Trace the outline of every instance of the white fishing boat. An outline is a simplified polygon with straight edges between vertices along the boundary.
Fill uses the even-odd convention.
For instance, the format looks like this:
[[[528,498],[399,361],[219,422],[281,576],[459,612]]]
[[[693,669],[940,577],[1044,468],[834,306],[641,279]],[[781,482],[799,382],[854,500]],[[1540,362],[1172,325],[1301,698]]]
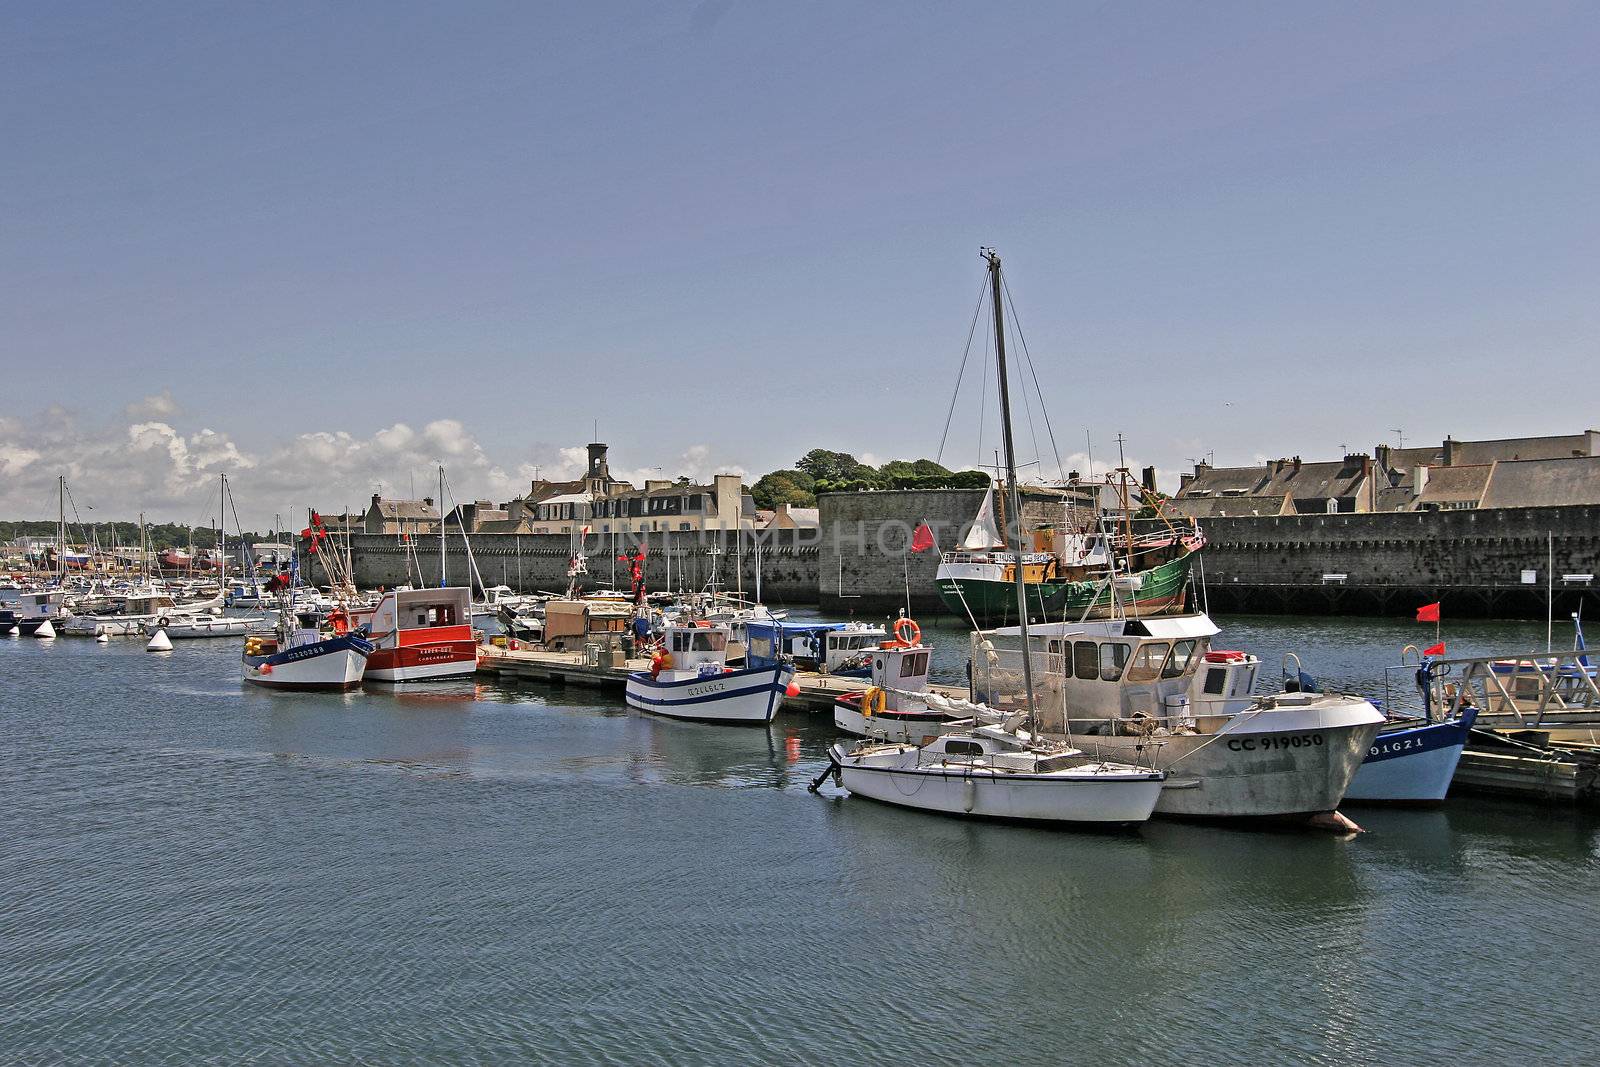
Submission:
[[[960,714],[931,705],[927,688],[931,649],[919,642],[907,643],[898,640],[883,643],[868,652],[871,687],[864,690],[844,694],[836,699],[833,712],[835,727],[845,734],[887,742],[913,744],[929,744],[948,731]]]
[[[794,670],[788,663],[738,669],[727,667],[728,625],[703,621],[689,624],[669,624],[664,628],[662,649],[656,654],[651,670],[629,673],[625,691],[627,704],[639,710],[671,718],[712,723],[760,725],[770,723],[792,682]]]
[[[830,768],[811,786],[815,790],[830,772],[850,793],[905,807],[944,814],[1069,825],[1120,825],[1141,823],[1149,818],[1162,794],[1166,775],[1160,771],[1090,755],[1065,742],[1040,737],[1031,657],[1021,658],[1021,700],[996,721],[941,735],[927,744],[865,742],[851,747],[840,743],[829,748]],[[990,275],[1004,462],[1016,514],[1016,466],[1005,352],[999,256],[985,249]],[[1023,647],[1030,644],[1024,575],[1015,569],[1012,587]]]
[[[298,614],[284,611],[275,630],[251,634],[246,639],[242,660],[244,681],[267,688],[350,690],[361,683],[367,660],[374,647],[365,637],[352,631],[337,633],[324,617],[314,611]]]

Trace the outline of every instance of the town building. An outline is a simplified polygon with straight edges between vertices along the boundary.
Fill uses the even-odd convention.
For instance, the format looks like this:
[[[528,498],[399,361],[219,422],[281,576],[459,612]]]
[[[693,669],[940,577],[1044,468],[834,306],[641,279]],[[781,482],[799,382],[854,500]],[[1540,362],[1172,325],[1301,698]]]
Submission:
[[[363,518],[363,532],[370,534],[413,535],[438,532],[440,523],[439,513],[431,496],[418,500],[398,500],[381,498],[378,494],[373,494]]]
[[[614,534],[748,529],[754,525],[755,507],[740,475],[716,474],[708,484],[691,483],[688,478],[647,480],[642,489],[610,475],[606,443],[588,444],[588,467],[584,478],[563,482],[535,481],[517,509],[514,501],[506,506],[508,520],[525,519],[530,532]]]

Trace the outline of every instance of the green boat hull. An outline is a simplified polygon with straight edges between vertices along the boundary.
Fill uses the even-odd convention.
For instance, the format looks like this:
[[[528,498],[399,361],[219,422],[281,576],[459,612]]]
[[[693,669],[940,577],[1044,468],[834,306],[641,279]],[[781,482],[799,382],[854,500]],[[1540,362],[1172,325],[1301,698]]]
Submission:
[[[1030,623],[1073,621],[1117,615],[1151,615],[1183,610],[1194,552],[1187,552],[1175,559],[1138,573],[1141,582],[1139,590],[1114,592],[1104,581],[1051,580],[1027,583],[1025,589]],[[945,608],[960,618],[971,618],[981,630],[1018,624],[1016,588],[1012,582],[983,579],[940,577],[936,585]]]

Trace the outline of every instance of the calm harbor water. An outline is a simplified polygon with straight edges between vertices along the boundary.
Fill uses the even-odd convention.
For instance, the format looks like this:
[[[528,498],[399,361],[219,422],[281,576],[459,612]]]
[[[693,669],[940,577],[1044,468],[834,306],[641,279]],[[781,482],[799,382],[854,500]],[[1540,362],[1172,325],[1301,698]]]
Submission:
[[[824,722],[786,714],[767,732],[650,720],[590,691],[462,683],[394,692],[290,695],[241,687],[233,641],[184,642],[170,655],[146,655],[140,642],[0,640],[5,699],[0,754],[0,1062],[154,1062],[911,1062],[1591,1062],[1600,1043],[1591,992],[1600,910],[1600,821],[1586,814],[1474,799],[1433,811],[1360,810],[1358,839],[1156,822],[1133,834],[1083,835],[946,820],[806,790],[832,733]],[[1229,619],[1221,646],[1252,648],[1272,665],[1289,648],[1327,685],[1381,691],[1380,668],[1432,628],[1398,621]],[[1544,647],[1544,625],[1447,625],[1451,653]],[[941,674],[961,678],[964,633],[939,628]]]

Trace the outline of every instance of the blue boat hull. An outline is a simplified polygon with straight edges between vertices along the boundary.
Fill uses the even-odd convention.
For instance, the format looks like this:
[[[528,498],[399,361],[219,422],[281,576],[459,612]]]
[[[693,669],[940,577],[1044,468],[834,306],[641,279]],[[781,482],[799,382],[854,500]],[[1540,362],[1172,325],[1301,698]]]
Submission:
[[[1466,708],[1458,719],[1382,732],[1374,740],[1345,793],[1345,800],[1353,802],[1426,804],[1442,802],[1446,796],[1476,716],[1476,709]]]

